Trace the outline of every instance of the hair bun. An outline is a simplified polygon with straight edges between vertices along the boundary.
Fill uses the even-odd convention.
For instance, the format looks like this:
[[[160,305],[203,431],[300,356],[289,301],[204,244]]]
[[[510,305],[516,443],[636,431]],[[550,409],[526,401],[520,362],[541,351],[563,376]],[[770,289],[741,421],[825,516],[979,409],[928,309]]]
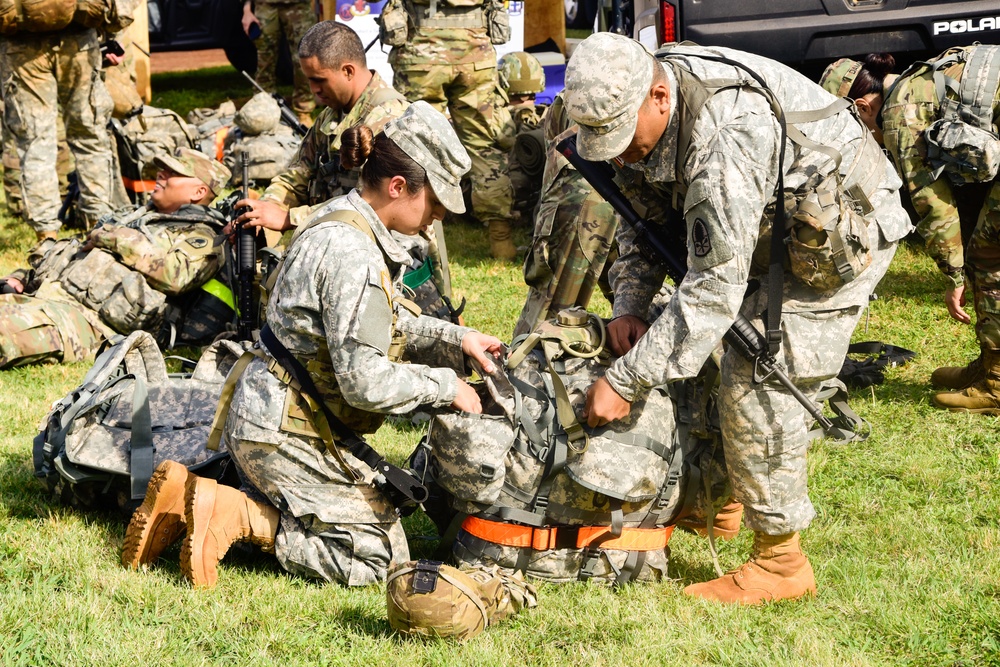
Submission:
[[[889,53],[871,53],[866,56],[864,66],[872,75],[879,79],[883,79],[887,75],[895,68],[896,63],[894,57]]]
[[[374,133],[371,128],[363,124],[359,124],[348,129],[341,135],[341,141],[340,158],[342,166],[346,169],[355,169],[360,167],[372,152],[374,141]]]

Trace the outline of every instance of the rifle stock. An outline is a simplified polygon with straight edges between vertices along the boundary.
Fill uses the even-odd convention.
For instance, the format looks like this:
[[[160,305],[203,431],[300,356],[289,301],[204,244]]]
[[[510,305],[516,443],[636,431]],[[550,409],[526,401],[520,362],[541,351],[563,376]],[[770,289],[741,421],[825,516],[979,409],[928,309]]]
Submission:
[[[658,235],[651,230],[651,225],[638,214],[613,180],[614,174],[613,168],[606,162],[595,163],[582,158],[577,151],[576,136],[572,135],[562,140],[556,148],[602,197],[606,199],[627,224],[635,231],[638,242],[651,252],[657,260],[663,262],[671,278],[679,285],[686,272],[686,254],[682,257]],[[770,351],[764,336],[744,315],[737,314],[736,320],[723,337],[724,341],[737,351],[740,356],[754,364],[754,380],[761,383],[771,377],[779,383],[801,404],[827,433],[836,427],[815,402],[806,397],[792,382]]]

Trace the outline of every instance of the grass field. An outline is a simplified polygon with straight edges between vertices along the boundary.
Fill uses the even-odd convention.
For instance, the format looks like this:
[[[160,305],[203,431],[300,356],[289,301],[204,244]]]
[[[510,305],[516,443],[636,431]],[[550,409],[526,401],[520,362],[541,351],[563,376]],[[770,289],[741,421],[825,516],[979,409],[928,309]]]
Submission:
[[[87,365],[49,366],[0,372],[0,661],[4,665],[416,665],[716,665],[755,666],[1000,665],[1000,438],[997,419],[946,413],[932,408],[927,377],[935,366],[972,358],[973,330],[948,319],[941,300],[945,284],[922,252],[903,246],[872,304],[868,332],[858,329],[855,340],[879,339],[918,351],[915,362],[888,372],[885,384],[852,395],[853,407],[874,425],[870,440],[842,448],[819,442],[810,451],[811,496],[819,514],[802,540],[815,568],[820,595],[813,600],[754,608],[729,607],[682,597],[684,585],[714,576],[705,540],[675,532],[669,582],[614,591],[587,584],[540,587],[539,606],[463,645],[398,639],[385,621],[382,587],[355,590],[290,578],[269,556],[233,553],[222,562],[218,589],[194,592],[179,571],[176,546],[149,572],[127,572],[118,564],[126,519],[115,513],[81,513],[51,501],[32,474],[31,440],[50,403],[77,385]],[[460,225],[447,228],[455,285],[468,298],[467,323],[507,339],[525,296],[518,267],[492,261],[482,230]],[[178,110],[217,103],[226,94],[228,77],[212,71],[205,77],[153,78],[158,103],[172,99]],[[0,213],[0,272],[21,265],[32,236],[22,224]],[[372,443],[400,463],[421,435],[416,429],[385,426]],[[427,521],[418,516],[406,520],[415,554],[426,555],[433,547]],[[738,566],[749,550],[751,535],[720,546],[723,567]],[[197,94],[179,92],[201,86]]]

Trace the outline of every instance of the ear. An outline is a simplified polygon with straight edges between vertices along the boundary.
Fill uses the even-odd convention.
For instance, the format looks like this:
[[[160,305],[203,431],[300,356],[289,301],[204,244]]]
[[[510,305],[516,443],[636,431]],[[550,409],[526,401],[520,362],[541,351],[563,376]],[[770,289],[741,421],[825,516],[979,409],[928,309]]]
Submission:
[[[405,178],[399,175],[395,175],[388,181],[387,190],[388,194],[391,199],[398,199],[404,196],[407,191],[407,183]]]
[[[867,115],[871,113],[872,109],[871,105],[869,101],[863,97],[855,100],[854,103],[860,115]]]
[[[355,64],[350,62],[346,62],[340,67],[345,77],[348,81],[352,80],[357,73],[357,70]]]
[[[190,198],[193,205],[201,202],[212,193],[211,192],[206,184],[200,182],[197,186],[193,188]]]
[[[670,90],[668,84],[660,82],[653,85],[650,89],[648,95],[653,106],[660,114],[668,114],[670,110]]]

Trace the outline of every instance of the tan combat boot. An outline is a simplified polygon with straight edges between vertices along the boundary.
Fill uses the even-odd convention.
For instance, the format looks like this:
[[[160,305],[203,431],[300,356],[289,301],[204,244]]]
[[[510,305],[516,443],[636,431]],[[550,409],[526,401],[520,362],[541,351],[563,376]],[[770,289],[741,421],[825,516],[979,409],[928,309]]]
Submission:
[[[713,533],[716,538],[728,541],[736,537],[741,527],[743,508],[742,504],[731,499],[716,513],[713,523]],[[694,516],[677,521],[677,525],[681,527],[692,531],[706,538],[708,534],[707,526],[704,521],[694,520]]]
[[[977,414],[1000,415],[1000,350],[992,350],[984,349],[981,356],[984,373],[983,378],[961,391],[937,393],[933,398],[933,402],[939,407],[955,412],[965,412]]]
[[[188,477],[192,476],[184,465],[173,461],[165,461],[156,468],[150,480],[144,501],[132,516],[125,537],[121,558],[123,566],[135,569],[154,562],[165,549],[183,536],[186,529],[184,511],[185,490]]]
[[[931,383],[935,386],[955,390],[962,390],[986,378],[986,369],[983,364],[985,350],[981,350],[980,356],[973,360],[967,365],[962,367],[950,366],[937,368],[931,375]]]
[[[511,226],[508,220],[493,220],[488,223],[488,232],[490,244],[490,252],[493,257],[505,261],[511,261],[515,259],[517,255],[517,250],[511,239]]]
[[[254,501],[238,490],[218,483],[214,480],[192,476],[187,485],[185,497],[185,514],[187,526],[187,536],[183,543],[181,554],[181,569],[196,588],[213,588],[217,581],[217,565],[234,542],[248,540],[267,551],[273,552],[280,514],[277,509],[268,504]]]
[[[793,599],[817,593],[812,566],[801,550],[798,532],[775,537],[756,531],[753,555],[741,566],[712,581],[690,585],[684,589],[683,594],[728,603],[755,604],[784,599]]]

